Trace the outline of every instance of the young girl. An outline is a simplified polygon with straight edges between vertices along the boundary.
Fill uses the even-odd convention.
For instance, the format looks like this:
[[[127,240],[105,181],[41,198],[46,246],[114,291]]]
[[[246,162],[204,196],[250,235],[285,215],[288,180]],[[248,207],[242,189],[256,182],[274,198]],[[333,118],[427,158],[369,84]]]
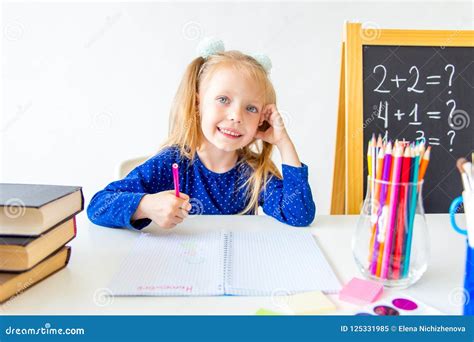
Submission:
[[[314,220],[315,206],[308,180],[308,167],[300,161],[276,105],[276,95],[268,76],[271,66],[270,60],[264,55],[249,56],[237,51],[224,51],[223,41],[208,39],[200,43],[199,56],[191,62],[184,75],[175,97],[170,116],[170,134],[159,153],[129,173],[124,179],[110,183],[106,188],[94,195],[87,209],[88,216],[93,223],[110,227],[144,228],[152,221],[164,228],[172,228],[182,222],[191,213],[217,215],[240,214],[256,214],[260,205],[264,212],[280,221],[293,226],[307,226]],[[174,163],[178,163],[179,171],[180,197],[175,196],[172,169]],[[275,145],[281,155],[283,177],[271,159],[272,150]]]

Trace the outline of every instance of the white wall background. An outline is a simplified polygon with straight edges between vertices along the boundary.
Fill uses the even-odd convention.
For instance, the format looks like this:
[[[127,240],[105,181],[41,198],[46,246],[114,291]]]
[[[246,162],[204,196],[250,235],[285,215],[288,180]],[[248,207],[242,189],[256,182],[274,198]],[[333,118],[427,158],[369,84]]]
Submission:
[[[83,185],[87,203],[93,194],[114,179],[115,166],[123,160],[153,153],[166,136],[171,101],[185,67],[195,56],[195,48],[200,38],[211,35],[221,37],[229,49],[266,52],[273,62],[272,78],[277,91],[279,108],[289,116],[288,128],[303,162],[310,166],[310,180],[319,214],[329,214],[338,94],[340,51],[344,20],[351,20],[382,28],[443,29],[472,29],[472,2],[385,2],[247,3],[15,3],[2,4],[2,61],[1,182],[10,182]]]

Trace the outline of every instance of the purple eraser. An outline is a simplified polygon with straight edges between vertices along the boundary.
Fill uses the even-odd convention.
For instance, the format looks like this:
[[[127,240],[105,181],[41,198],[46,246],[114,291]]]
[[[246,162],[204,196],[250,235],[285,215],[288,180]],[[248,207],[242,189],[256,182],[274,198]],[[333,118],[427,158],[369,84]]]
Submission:
[[[354,277],[350,282],[345,285],[339,294],[339,299],[348,302],[359,305],[363,305],[374,302],[382,294],[383,290],[383,285],[373,281],[365,280]]]

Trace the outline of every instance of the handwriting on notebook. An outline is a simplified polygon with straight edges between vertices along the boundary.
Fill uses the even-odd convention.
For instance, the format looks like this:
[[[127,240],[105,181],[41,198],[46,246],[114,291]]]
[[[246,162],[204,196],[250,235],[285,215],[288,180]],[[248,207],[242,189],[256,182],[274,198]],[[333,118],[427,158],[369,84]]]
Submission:
[[[193,242],[182,242],[184,243],[180,243],[181,251],[180,256],[184,258],[188,263],[193,264],[197,264],[205,262],[206,260],[203,249],[204,247],[200,244]]]
[[[168,290],[181,290],[185,292],[186,293],[192,293],[193,287],[192,285],[141,285],[137,287],[137,291],[147,291]]]

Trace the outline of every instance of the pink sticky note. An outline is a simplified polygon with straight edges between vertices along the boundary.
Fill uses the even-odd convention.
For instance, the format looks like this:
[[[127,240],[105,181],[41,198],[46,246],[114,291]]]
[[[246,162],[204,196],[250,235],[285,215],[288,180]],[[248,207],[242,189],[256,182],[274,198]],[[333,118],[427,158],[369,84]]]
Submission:
[[[383,285],[373,281],[365,280],[354,277],[350,282],[345,285],[339,294],[339,299],[348,302],[359,305],[363,305],[374,302],[382,294],[383,290]]]

